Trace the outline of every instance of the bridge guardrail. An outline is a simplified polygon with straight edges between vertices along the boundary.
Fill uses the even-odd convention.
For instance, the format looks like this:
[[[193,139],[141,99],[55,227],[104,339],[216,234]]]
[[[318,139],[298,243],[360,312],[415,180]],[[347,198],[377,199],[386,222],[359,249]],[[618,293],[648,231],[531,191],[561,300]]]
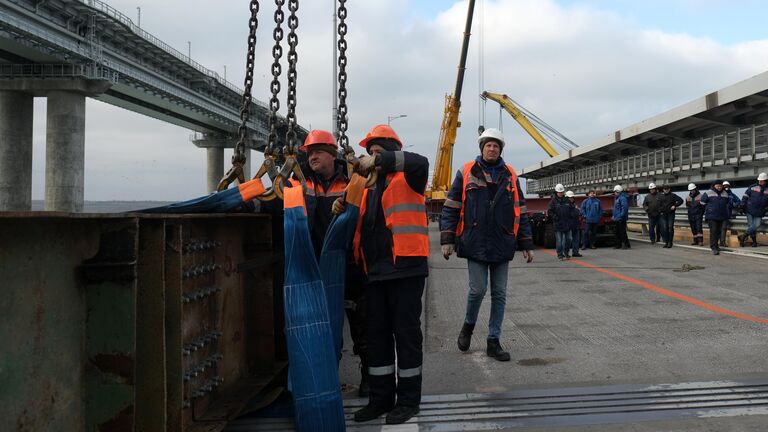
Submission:
[[[115,71],[106,68],[96,67],[91,65],[61,64],[0,64],[0,77],[18,78],[37,77],[44,78],[59,77],[63,78],[72,77],[84,77],[90,79],[104,79],[113,82],[117,82],[119,74]]]
[[[642,208],[630,208],[628,222],[629,223],[644,225],[648,225],[648,216]],[[687,217],[687,212],[685,208],[681,208],[676,211],[675,224],[674,224],[676,228],[690,228]],[[731,229],[735,231],[742,232],[746,231],[747,225],[746,216],[742,215],[736,215],[731,220]],[[762,225],[758,228],[758,232],[768,234],[768,220],[764,219]],[[702,228],[707,229],[706,220]]]

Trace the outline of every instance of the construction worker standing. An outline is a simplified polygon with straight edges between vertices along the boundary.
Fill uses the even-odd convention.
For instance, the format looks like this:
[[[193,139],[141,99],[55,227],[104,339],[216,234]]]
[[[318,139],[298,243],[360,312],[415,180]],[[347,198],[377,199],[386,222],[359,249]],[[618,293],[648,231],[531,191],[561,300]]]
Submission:
[[[659,203],[660,221],[662,237],[665,242],[664,248],[671,248],[674,240],[674,225],[676,209],[684,203],[683,199],[671,192],[671,185],[664,185],[662,188],[663,193],[658,198]]]
[[[628,198],[621,185],[616,185],[613,190],[615,198],[612,218],[615,225],[615,244],[614,249],[631,249],[627,233],[628,207]]]
[[[655,244],[659,237],[659,232],[661,231],[660,222],[661,217],[660,212],[660,196],[656,184],[652,183],[648,184],[649,193],[645,195],[642,206],[648,217],[648,223],[651,245]]]
[[[572,257],[583,257],[579,252],[582,240],[581,219],[581,215],[575,203],[575,195],[573,191],[568,190],[566,193],[566,197],[570,204],[570,215],[569,219],[570,225],[570,235],[571,241],[568,247],[572,252]]]
[[[703,246],[703,225],[704,207],[701,202],[702,195],[694,183],[690,183],[687,188],[690,194],[685,199],[689,224],[692,233],[693,239],[692,245],[698,245]]]
[[[580,211],[585,221],[585,229],[584,248],[596,249],[597,229],[603,212],[602,205],[599,199],[596,198],[596,193],[593,189],[588,192],[588,197],[582,203]]]
[[[723,187],[726,192],[730,197],[731,203],[732,208],[729,214],[729,218],[724,222],[723,227],[720,238],[720,246],[725,248],[726,244],[726,236],[732,225],[731,219],[734,217],[733,210],[741,208],[741,200],[731,189],[729,181],[723,181]]]
[[[465,317],[457,342],[460,351],[468,351],[479,311],[486,292],[490,273],[491,293],[491,306],[486,351],[487,355],[499,361],[510,361],[510,354],[503,349],[500,343],[500,334],[505,310],[508,267],[517,249],[522,249],[524,258],[530,263],[533,259],[532,235],[525,206],[525,201],[515,170],[500,157],[505,144],[503,134],[498,129],[488,128],[478,139],[481,154],[473,161],[464,164],[455,177],[443,208],[440,226],[443,257],[447,260],[456,248],[457,256],[467,259],[469,278],[469,289]]]
[[[571,225],[570,220],[572,216],[570,200],[565,196],[565,187],[561,184],[555,185],[555,194],[550,201],[548,206],[547,217],[552,220],[556,243],[556,250],[558,259],[562,260],[571,259],[569,247],[572,240],[571,233]]]
[[[731,210],[731,201],[729,196],[723,189],[722,180],[715,180],[712,185],[712,189],[701,195],[701,202],[705,207],[705,216],[708,222],[710,239],[710,247],[714,255],[719,255],[720,251],[719,243],[723,222],[729,218]]]
[[[762,223],[762,219],[768,210],[768,173],[762,172],[757,177],[758,183],[752,185],[746,189],[742,198],[742,206],[747,217],[748,228],[746,234],[740,235],[739,238],[740,246],[744,247],[747,236],[751,237],[753,247],[757,247],[757,231]]]
[[[402,142],[393,129],[386,125],[376,125],[359,144],[371,155],[362,157],[357,169],[365,175],[375,168],[379,173],[374,187],[365,190],[354,240],[354,251],[367,276],[367,309],[370,393],[368,405],[354,413],[354,420],[359,422],[372,420],[387,412],[386,424],[401,424],[418,413],[421,398],[423,343],[420,320],[425,280],[428,274],[429,239],[424,195],[428,176],[429,164],[426,158],[418,154],[402,151]],[[344,210],[340,200],[335,204],[336,212]]]

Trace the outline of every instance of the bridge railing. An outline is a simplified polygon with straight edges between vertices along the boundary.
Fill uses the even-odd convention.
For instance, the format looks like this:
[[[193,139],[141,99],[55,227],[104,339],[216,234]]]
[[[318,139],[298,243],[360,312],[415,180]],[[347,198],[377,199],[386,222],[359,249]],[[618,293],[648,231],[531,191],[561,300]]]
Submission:
[[[628,223],[634,224],[643,225],[643,231],[647,232],[648,219],[647,215],[642,208],[630,208],[628,220]],[[736,215],[731,220],[731,230],[742,233],[746,231],[747,227],[747,223],[746,216],[742,215]],[[689,225],[687,217],[687,210],[684,208],[679,208],[676,213],[675,224],[675,228],[689,228]],[[758,228],[758,232],[763,233],[768,233],[768,219],[764,219],[762,225]],[[704,229],[707,229],[706,220],[704,224]]]
[[[116,71],[91,65],[77,64],[0,64],[0,77],[7,78],[67,78],[74,77],[92,79],[104,79],[113,82],[117,82],[119,74]]]
[[[768,122],[739,128],[677,144],[668,148],[658,149],[610,161],[539,179],[528,179],[527,184],[527,193],[538,193],[552,191],[558,182],[566,187],[589,186],[643,178],[671,176],[681,172],[697,170],[768,159]]]

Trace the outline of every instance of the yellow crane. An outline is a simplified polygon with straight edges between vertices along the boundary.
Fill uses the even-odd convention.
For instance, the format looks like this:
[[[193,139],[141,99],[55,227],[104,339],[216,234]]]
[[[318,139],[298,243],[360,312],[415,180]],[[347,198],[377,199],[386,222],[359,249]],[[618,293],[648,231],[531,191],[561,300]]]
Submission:
[[[439,207],[444,200],[451,185],[452,175],[452,159],[453,147],[456,140],[457,128],[461,126],[459,115],[461,103],[461,96],[471,29],[475,0],[469,0],[467,16],[455,90],[452,95],[446,95],[445,100],[444,116],[441,126],[436,156],[434,173],[430,189],[426,193],[428,201],[434,202]],[[439,211],[437,207],[430,207],[432,212]]]
[[[520,111],[511,99],[505,94],[484,91],[481,96],[485,100],[489,99],[499,103],[501,107],[505,109],[538,144],[550,157],[554,157],[559,154],[542,135],[538,130],[525,115],[524,113]]]

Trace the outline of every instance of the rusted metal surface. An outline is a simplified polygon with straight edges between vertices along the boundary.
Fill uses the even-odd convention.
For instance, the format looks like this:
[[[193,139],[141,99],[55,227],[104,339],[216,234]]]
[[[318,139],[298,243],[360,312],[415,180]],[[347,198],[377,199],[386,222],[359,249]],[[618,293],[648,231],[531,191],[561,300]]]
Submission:
[[[86,430],[111,431],[221,429],[251,397],[276,376],[276,349],[282,310],[275,311],[274,258],[271,253],[271,226],[269,217],[253,215],[150,216],[132,215],[76,215],[30,212],[24,213],[0,213],[0,278],[8,287],[0,304],[0,336],[21,348],[12,354],[3,349],[0,365],[7,374],[1,374],[0,430]]]

